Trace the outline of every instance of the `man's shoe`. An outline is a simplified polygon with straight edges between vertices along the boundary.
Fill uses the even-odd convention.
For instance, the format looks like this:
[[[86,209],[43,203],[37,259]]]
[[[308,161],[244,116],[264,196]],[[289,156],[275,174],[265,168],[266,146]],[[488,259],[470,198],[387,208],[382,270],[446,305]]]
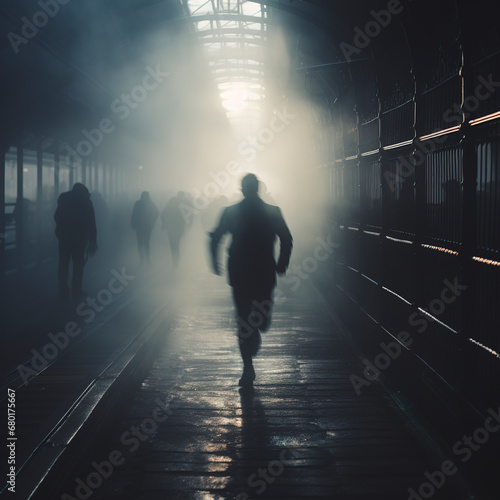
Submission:
[[[239,381],[239,385],[242,386],[249,386],[253,385],[253,382],[256,378],[254,369],[253,367],[249,369],[244,369],[244,371],[242,376]]]
[[[253,379],[250,377],[246,375],[244,375],[240,378],[239,382],[239,386],[248,387],[253,385]]]

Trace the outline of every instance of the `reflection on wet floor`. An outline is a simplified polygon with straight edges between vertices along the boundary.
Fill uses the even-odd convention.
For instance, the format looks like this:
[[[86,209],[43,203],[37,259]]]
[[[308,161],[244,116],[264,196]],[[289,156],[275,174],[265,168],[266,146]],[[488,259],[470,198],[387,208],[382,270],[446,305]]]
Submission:
[[[205,304],[187,307],[179,313],[174,327],[166,336],[163,348],[141,388],[134,397],[130,411],[121,417],[103,450],[101,459],[114,450],[121,450],[126,461],[93,492],[93,498],[110,500],[221,499],[245,500],[259,498],[281,499],[298,498],[402,499],[408,497],[407,488],[421,484],[425,470],[434,470],[435,460],[416,440],[399,412],[379,386],[374,384],[357,397],[348,377],[359,370],[357,360],[328,318],[310,302],[288,300],[276,308],[271,330],[264,334],[261,351],[255,362],[257,378],[253,389],[242,389],[237,386],[242,367],[237,346],[232,306],[227,292],[210,294]],[[450,482],[434,498],[463,498]],[[162,404],[168,408],[166,421],[154,423],[155,407]],[[199,288],[195,295],[207,297],[205,290]]]

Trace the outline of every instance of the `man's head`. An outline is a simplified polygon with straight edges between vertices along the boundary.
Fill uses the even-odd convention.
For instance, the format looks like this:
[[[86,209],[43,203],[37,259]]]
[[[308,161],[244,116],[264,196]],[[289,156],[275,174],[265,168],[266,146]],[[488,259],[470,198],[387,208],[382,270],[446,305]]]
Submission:
[[[141,199],[142,201],[146,201],[150,199],[150,196],[148,191],[143,191],[141,195]]]
[[[257,178],[254,174],[247,174],[242,180],[241,187],[242,185],[242,191],[245,198],[250,198],[258,196],[259,182]]]
[[[74,193],[78,196],[86,197],[90,197],[90,193],[86,186],[83,184],[78,182],[76,183],[75,183],[72,189],[73,193]]]

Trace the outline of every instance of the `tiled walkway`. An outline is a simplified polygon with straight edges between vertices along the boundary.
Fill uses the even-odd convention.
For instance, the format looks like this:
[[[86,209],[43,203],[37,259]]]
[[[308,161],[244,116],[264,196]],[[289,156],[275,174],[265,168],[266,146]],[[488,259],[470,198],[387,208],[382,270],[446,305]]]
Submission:
[[[227,291],[209,292],[201,288],[196,291],[201,304],[181,310],[172,331],[166,332],[164,346],[142,387],[134,396],[129,413],[121,415],[96,461],[106,460],[114,450],[125,459],[93,494],[92,498],[111,500],[230,499],[330,499],[381,500],[410,498],[409,487],[418,488],[425,480],[424,471],[434,472],[441,464],[441,459],[432,455],[411,430],[401,412],[377,383],[365,389],[357,396],[348,377],[361,372],[359,362],[325,313],[313,304],[290,300],[276,307],[271,330],[263,336],[262,350],[255,363],[257,378],[253,391],[241,390],[237,385],[241,367],[236,341],[232,306]],[[454,483],[454,476],[432,497],[451,499],[467,498]],[[172,402],[166,414],[158,410],[166,401]],[[83,478],[94,469],[90,468],[79,477]]]

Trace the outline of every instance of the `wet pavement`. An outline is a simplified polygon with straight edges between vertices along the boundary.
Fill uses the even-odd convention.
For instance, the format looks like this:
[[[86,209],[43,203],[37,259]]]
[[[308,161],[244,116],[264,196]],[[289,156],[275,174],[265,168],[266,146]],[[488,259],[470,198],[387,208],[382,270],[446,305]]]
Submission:
[[[172,330],[166,332],[163,347],[140,390],[130,395],[130,408],[118,416],[109,437],[81,475],[67,484],[65,492],[75,497],[78,484],[90,484],[93,499],[175,500],[266,499],[410,499],[409,487],[417,490],[427,480],[423,473],[439,470],[443,459],[434,454],[390,396],[379,384],[372,384],[357,395],[349,379],[351,374],[361,374],[361,364],[328,315],[310,300],[290,299],[276,306],[270,331],[263,334],[261,351],[255,361],[256,379],[253,390],[237,387],[242,368],[238,352],[233,311],[228,290],[210,280],[193,287],[190,293],[192,305],[181,308]],[[433,492],[432,498],[466,499],[457,473]]]

